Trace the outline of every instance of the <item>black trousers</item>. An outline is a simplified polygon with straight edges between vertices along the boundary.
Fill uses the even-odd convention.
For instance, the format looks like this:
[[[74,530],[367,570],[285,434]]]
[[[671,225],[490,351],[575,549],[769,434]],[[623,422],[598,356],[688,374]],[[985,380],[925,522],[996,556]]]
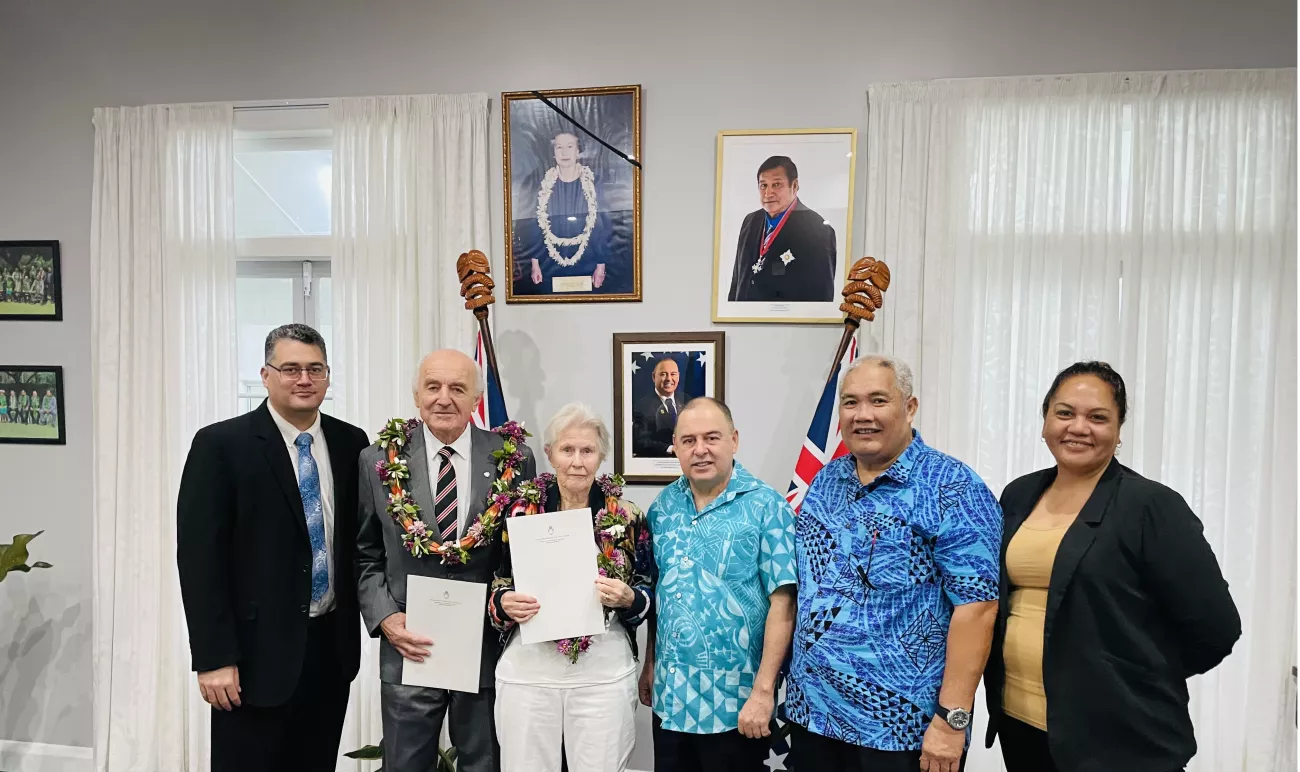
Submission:
[[[1007,772],[1060,772],[1050,753],[1047,732],[1003,714],[998,724],[998,737]]]
[[[1059,772],[1050,754],[1047,732],[1005,715],[998,722],[998,732],[999,742],[1007,772]]]
[[[919,770],[921,751],[885,751],[855,745],[814,733],[796,724],[792,730],[789,768],[797,772],[915,772]],[[964,769],[967,754],[963,753],[960,769]]]
[[[717,734],[692,734],[663,729],[659,716],[655,715],[652,724],[655,772],[769,772],[765,762],[768,758],[771,738],[747,739],[736,730]]]
[[[295,692],[287,704],[271,707],[240,706],[230,711],[212,709],[212,772],[280,772],[291,769],[306,772],[334,772],[338,758],[340,738],[349,696],[350,682],[343,679],[335,642],[334,616],[332,612],[310,620],[302,669]]]

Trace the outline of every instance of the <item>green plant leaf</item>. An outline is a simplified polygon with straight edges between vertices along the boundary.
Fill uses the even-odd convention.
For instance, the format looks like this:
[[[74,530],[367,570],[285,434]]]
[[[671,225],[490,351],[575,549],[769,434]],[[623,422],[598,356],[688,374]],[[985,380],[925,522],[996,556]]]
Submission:
[[[25,565],[28,558],[27,544],[32,540],[43,533],[43,529],[34,534],[20,534],[15,536],[12,544],[0,545],[0,582],[11,571],[16,570],[24,572],[31,569]]]
[[[344,757],[361,760],[378,760],[383,758],[383,747],[375,745],[368,745],[358,749],[344,754]]]
[[[46,563],[48,562],[39,561],[32,564],[30,568],[53,568],[52,564]]]
[[[455,762],[457,755],[455,748],[439,748],[439,763],[438,772],[456,772]]]

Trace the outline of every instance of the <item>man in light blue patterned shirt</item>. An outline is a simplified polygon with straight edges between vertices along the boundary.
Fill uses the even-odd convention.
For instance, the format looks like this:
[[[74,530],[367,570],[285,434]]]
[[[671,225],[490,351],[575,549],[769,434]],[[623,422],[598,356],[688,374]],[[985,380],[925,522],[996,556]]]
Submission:
[[[851,364],[840,387],[840,431],[851,454],[828,463],[814,479],[798,517],[797,548],[799,571],[798,615],[785,714],[797,728],[791,742],[792,769],[801,772],[860,770],[890,772],[960,772],[976,690],[988,653],[997,606],[1002,515],[996,500],[978,476],[963,463],[926,445],[911,426],[918,406],[906,363],[869,355]]]
[[[755,772],[765,769],[779,671],[793,633],[795,568],[793,511],[783,497],[733,460],[739,440],[730,412],[722,402],[704,397],[693,400],[678,414],[673,447],[684,474],[659,495],[648,511],[658,575],[656,605],[657,624],[651,628],[645,668],[653,670],[655,772]]]

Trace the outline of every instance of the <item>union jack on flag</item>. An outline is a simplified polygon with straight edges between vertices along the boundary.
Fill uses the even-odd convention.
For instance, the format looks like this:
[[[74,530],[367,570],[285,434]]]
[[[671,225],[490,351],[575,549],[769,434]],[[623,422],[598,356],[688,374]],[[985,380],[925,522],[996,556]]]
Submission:
[[[848,453],[840,434],[836,399],[841,376],[845,369],[857,356],[857,341],[854,337],[826,384],[813,416],[812,421],[798,458],[786,498],[797,515],[814,477],[829,462]],[[775,722],[779,731],[774,733],[768,759],[765,763],[771,772],[796,772],[787,759],[791,749],[788,729],[783,720],[784,704],[778,707]],[[789,658],[782,670],[788,673]]]
[[[830,461],[848,453],[840,434],[836,403],[836,398],[840,377],[846,366],[857,357],[857,341],[855,337],[850,342],[848,349],[825,386],[800,453],[786,497],[797,514],[815,476]]]
[[[496,378],[488,364],[481,329],[476,335],[474,359],[483,382],[486,386],[473,412],[472,419],[475,426],[488,431],[507,422],[508,418],[501,385]]]

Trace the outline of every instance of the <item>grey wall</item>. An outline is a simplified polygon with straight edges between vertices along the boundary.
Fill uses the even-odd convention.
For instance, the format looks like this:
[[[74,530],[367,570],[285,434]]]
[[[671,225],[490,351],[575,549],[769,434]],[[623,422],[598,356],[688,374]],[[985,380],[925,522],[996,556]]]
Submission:
[[[75,745],[91,743],[91,563],[89,234],[93,107],[128,104],[430,92],[445,93],[641,83],[644,88],[644,304],[496,307],[496,329],[512,414],[537,427],[561,403],[579,397],[610,413],[610,332],[709,329],[715,134],[720,129],[862,125],[868,83],[928,78],[1101,71],[1296,66],[1296,8],[1293,0],[1076,0],[808,0],[804,2],[664,0],[632,4],[615,0],[479,0],[475,2],[316,0],[82,0],[2,0],[0,14],[0,237],[61,239],[64,248],[64,323],[0,323],[0,363],[55,363],[67,370],[67,447],[0,446],[0,535],[46,528],[33,548],[56,568],[4,581],[0,591],[0,739]],[[728,385],[742,437],[741,459],[767,481],[783,489],[838,333],[833,327],[728,326]],[[500,271],[499,190],[491,251]],[[639,489],[632,496],[647,505],[655,490]],[[643,743],[633,766],[650,767]]]

